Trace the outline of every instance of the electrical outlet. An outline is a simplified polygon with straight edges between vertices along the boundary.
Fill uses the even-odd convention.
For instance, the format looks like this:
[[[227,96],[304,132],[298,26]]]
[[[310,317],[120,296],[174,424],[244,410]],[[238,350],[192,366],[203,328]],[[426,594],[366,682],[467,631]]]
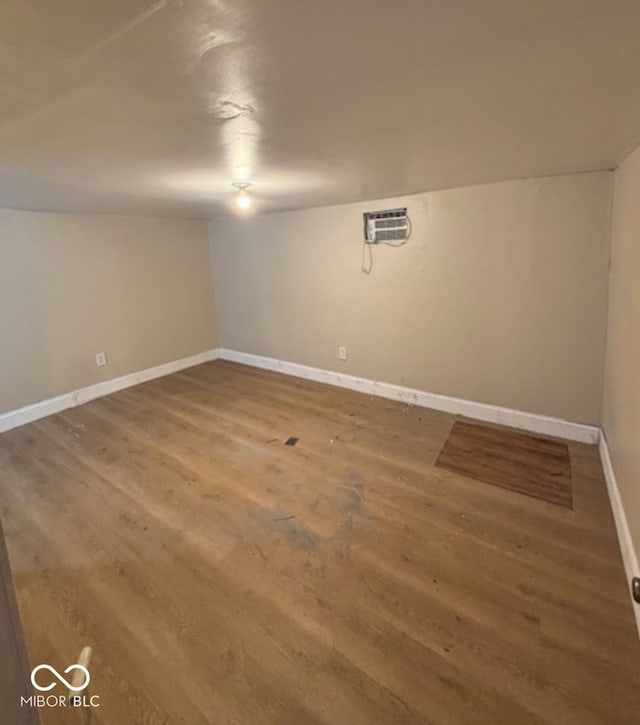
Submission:
[[[96,363],[97,367],[102,367],[107,365],[107,360],[106,353],[104,352],[100,352],[96,354]]]
[[[340,346],[339,349],[339,359],[343,360],[347,360],[347,348],[344,346]]]

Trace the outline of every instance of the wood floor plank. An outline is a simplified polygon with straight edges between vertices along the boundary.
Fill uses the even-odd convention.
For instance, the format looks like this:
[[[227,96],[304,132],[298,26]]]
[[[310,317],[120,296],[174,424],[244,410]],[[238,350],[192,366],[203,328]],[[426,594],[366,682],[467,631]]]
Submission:
[[[594,447],[570,443],[574,496],[573,511],[477,482],[433,465],[456,420],[448,415],[219,361],[141,385],[0,435],[0,506],[19,606],[32,663],[47,661],[64,669],[86,643],[94,647],[91,690],[101,697],[101,707],[92,713],[92,725],[234,723],[464,724],[631,723],[640,706],[640,654],[601,468]],[[48,708],[41,713],[44,725],[70,722],[68,714]],[[283,445],[290,435],[300,439],[295,447]]]

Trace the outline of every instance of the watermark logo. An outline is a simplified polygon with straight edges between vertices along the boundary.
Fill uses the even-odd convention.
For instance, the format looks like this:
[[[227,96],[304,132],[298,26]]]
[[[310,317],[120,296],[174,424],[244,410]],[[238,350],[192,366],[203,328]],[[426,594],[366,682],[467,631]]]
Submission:
[[[53,682],[46,686],[41,686],[36,680],[37,673],[43,670],[47,670],[52,673],[55,678],[69,690],[75,692],[81,692],[89,685],[90,679],[90,674],[87,668],[82,665],[76,664],[71,665],[64,670],[64,674],[67,674],[74,670],[80,671],[84,677],[83,684],[75,686],[64,678],[57,670],[48,664],[41,664],[33,669],[31,675],[31,681],[34,688],[42,692],[47,692],[53,689],[59,683]]]
[[[99,696],[95,695],[90,696],[85,692],[91,680],[91,676],[87,667],[81,664],[72,664],[65,669],[62,674],[52,666],[46,663],[36,666],[31,673],[31,682],[35,690],[41,693],[49,693],[60,684],[69,694],[35,694],[28,697],[21,697],[21,706],[41,708],[48,707],[79,708],[94,708],[100,706]],[[64,676],[69,674],[69,680]]]

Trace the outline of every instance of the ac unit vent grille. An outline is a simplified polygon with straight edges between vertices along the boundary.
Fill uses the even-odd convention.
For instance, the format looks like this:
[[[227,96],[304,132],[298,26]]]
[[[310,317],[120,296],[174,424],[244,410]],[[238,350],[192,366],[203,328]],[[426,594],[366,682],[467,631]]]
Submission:
[[[406,208],[399,208],[397,209],[374,212],[366,212],[364,215],[365,237],[366,242],[372,244],[385,243],[389,242],[394,243],[404,242],[408,239],[409,231],[409,222]]]

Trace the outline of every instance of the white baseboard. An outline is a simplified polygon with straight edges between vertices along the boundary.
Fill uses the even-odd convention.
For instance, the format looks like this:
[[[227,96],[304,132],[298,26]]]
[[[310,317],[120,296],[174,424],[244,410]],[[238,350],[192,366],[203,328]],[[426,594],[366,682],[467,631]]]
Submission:
[[[628,524],[627,517],[621,499],[617,482],[611,460],[605,435],[602,431],[599,443],[599,450],[613,514],[626,577],[639,636],[640,636],[640,605],[634,602],[631,592],[630,583],[633,577],[640,577],[640,571],[638,560]]]
[[[131,386],[190,367],[219,358],[353,390],[364,393],[424,407],[551,436],[593,444],[598,443],[600,431],[598,427],[487,404],[480,403],[372,380],[242,352],[222,348],[211,350],[99,383],[5,413],[0,414],[0,433]]]
[[[213,360],[218,359],[218,349],[212,349],[191,356],[102,382],[11,411],[0,414],[0,433],[25,424],[110,394],[129,387]]]
[[[531,432],[592,444],[598,443],[600,430],[597,426],[586,425],[565,420],[427,392],[387,383],[380,382],[267,357],[221,348],[219,352],[219,358],[344,388],[368,394],[484,421],[517,428]]]

